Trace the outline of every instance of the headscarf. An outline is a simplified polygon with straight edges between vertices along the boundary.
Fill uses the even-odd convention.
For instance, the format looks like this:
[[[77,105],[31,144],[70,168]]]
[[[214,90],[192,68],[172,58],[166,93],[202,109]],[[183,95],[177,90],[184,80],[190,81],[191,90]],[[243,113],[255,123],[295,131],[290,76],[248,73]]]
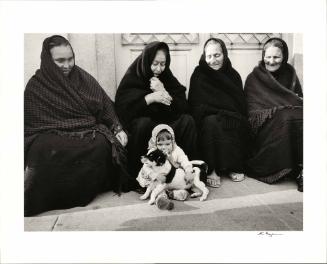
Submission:
[[[173,129],[169,126],[165,124],[158,124],[152,131],[152,135],[149,141],[148,146],[148,150],[152,150],[152,149],[156,148],[157,142],[157,137],[160,132],[164,130],[167,130],[171,135],[172,136],[173,150],[176,148],[175,135]]]
[[[55,37],[65,39],[61,36],[55,35],[44,39],[41,55],[41,66],[27,83],[24,94],[24,118],[25,158],[33,141],[39,134],[51,131],[58,132],[96,131],[101,132],[112,145],[112,161],[120,170],[124,170],[126,159],[126,151],[114,135],[119,131],[123,129],[115,113],[114,104],[96,80],[88,73],[76,65],[73,66],[69,76],[65,76],[57,65],[53,61],[49,45]]]
[[[288,87],[291,86],[292,79],[287,76],[286,77],[283,73],[287,72],[288,64],[288,60],[289,54],[288,47],[285,41],[282,39],[275,37],[276,38],[271,38],[267,40],[263,47],[262,52],[262,59],[260,63],[259,62],[260,66],[261,66],[265,68],[265,64],[264,59],[266,49],[265,48],[268,44],[274,41],[275,42],[277,41],[282,47],[283,48],[277,47],[281,49],[283,55],[283,59],[281,65],[276,71],[272,72],[270,72],[273,77],[284,86]],[[273,46],[276,47],[278,46]]]
[[[185,94],[186,88],[180,84],[169,69],[170,61],[169,46],[165,43],[156,41],[147,45],[139,56],[135,60],[128,69],[121,81],[117,90],[115,101],[115,106],[120,119],[127,127],[132,120],[138,117],[147,116],[160,123],[173,121],[180,117],[180,115],[186,111],[186,96]],[[164,50],[166,54],[166,65],[164,70],[158,77],[167,91],[173,99],[172,104],[168,106],[158,103],[146,104],[144,97],[153,92],[150,88],[150,78],[154,77],[151,67],[152,62],[155,57],[158,50]]]
[[[192,113],[196,120],[201,120],[205,115],[216,114],[224,110],[234,113],[241,116],[246,116],[246,103],[243,91],[242,82],[240,75],[232,66],[231,61],[230,61],[225,43],[221,39],[211,38],[206,41],[198,66],[195,69],[191,77],[189,97],[189,101]],[[217,70],[212,69],[207,63],[205,59],[205,50],[207,43],[212,40],[213,40],[220,45],[224,56],[223,66]]]
[[[273,40],[272,39],[279,40],[283,46],[283,56],[284,58],[281,66],[276,73],[269,72],[266,68],[263,60],[259,62],[259,63],[249,75],[245,83],[245,89],[244,89],[246,97],[249,116],[249,121],[252,127],[253,132],[256,133],[259,127],[269,118],[271,118],[278,109],[289,108],[303,108],[302,89],[295,70],[291,65],[287,63],[288,55],[288,48],[286,42],[278,38],[273,38],[266,41],[265,45]],[[264,49],[261,57],[264,58]]]

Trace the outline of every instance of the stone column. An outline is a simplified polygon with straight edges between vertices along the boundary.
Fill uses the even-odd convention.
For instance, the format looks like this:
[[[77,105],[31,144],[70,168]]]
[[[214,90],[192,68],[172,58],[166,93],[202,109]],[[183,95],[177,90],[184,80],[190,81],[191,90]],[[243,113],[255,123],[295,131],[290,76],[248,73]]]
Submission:
[[[107,93],[112,100],[114,101],[117,88],[116,77],[116,70],[115,51],[114,34],[96,34],[96,54],[97,62],[98,76],[98,80],[100,84]]]
[[[95,34],[68,34],[68,39],[70,42],[74,51],[75,55],[75,63],[82,68],[92,75],[95,79],[98,79],[98,75],[96,51],[96,38]]]

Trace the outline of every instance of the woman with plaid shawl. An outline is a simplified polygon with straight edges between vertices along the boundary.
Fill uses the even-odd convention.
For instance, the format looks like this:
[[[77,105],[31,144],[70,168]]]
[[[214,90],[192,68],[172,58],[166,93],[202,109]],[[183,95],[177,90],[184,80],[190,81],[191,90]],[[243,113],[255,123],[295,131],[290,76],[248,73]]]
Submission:
[[[25,154],[24,171],[24,212],[25,216],[34,215],[48,210],[69,208],[77,206],[85,206],[100,192],[112,189],[117,192],[129,191],[131,182],[126,169],[126,151],[124,147],[127,143],[127,136],[123,129],[115,112],[113,103],[99,84],[92,76],[75,64],[75,56],[71,45],[64,37],[56,35],[44,39],[41,57],[41,66],[31,78],[27,84],[24,94],[24,150]]]

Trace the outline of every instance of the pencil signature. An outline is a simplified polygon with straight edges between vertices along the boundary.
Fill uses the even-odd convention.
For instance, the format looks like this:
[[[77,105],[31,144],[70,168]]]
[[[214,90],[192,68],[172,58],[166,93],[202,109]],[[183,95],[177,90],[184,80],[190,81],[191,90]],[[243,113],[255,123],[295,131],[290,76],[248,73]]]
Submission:
[[[284,235],[279,233],[271,233],[266,231],[262,231],[260,232],[256,235],[267,236],[272,237],[278,235]]]

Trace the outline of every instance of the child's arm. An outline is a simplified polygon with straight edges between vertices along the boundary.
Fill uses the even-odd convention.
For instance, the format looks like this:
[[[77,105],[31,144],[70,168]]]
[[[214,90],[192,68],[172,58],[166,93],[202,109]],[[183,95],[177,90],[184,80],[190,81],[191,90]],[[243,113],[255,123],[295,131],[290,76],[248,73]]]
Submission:
[[[178,147],[175,149],[176,153],[175,154],[177,163],[181,164],[180,165],[180,167],[182,167],[186,173],[191,172],[192,172],[193,168],[193,167],[187,156],[184,152],[180,147]]]
[[[193,167],[189,160],[187,156],[181,148],[177,147],[175,150],[176,152],[174,153],[177,160],[177,163],[179,163],[181,168],[185,171],[185,179],[187,183],[194,179],[193,171]]]
[[[153,181],[157,181],[161,183],[165,183],[166,182],[166,178],[164,174],[161,173],[151,172],[150,175],[151,180]]]

